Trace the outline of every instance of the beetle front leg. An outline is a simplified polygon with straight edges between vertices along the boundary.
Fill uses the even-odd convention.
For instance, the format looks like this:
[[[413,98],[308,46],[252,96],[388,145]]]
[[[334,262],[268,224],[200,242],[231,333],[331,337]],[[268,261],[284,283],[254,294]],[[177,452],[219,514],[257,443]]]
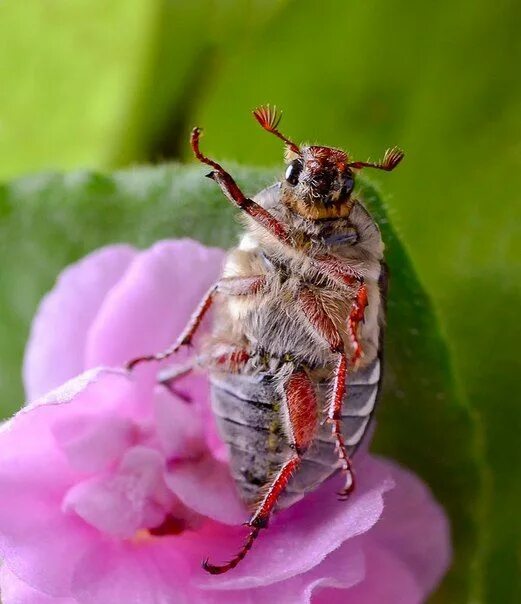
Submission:
[[[221,574],[236,567],[251,548],[261,529],[266,528],[270,517],[280,496],[286,487],[291,477],[300,464],[302,457],[314,438],[318,425],[318,404],[313,384],[304,370],[300,369],[293,371],[282,387],[282,395],[286,417],[287,431],[293,455],[283,464],[248,523],[251,530],[240,552],[231,560],[227,563],[222,565],[212,565],[206,559],[203,563],[203,568],[212,574]]]
[[[297,247],[296,242],[292,240],[289,228],[256,202],[244,195],[231,175],[219,164],[206,156],[200,151],[199,144],[201,128],[193,128],[191,136],[191,144],[196,158],[203,163],[214,169],[207,175],[218,183],[223,193],[233,204],[251,217],[259,224],[265,228],[281,242],[292,247]],[[361,276],[356,270],[352,269],[333,255],[324,253],[319,256],[308,255],[311,262],[317,270],[343,287],[350,286],[357,282],[361,282]],[[309,238],[300,233],[301,242],[298,246],[305,255],[311,242]]]
[[[255,275],[246,277],[235,277],[223,278],[210,287],[197,308],[190,318],[185,328],[180,335],[172,345],[164,351],[152,355],[148,355],[136,358],[127,363],[127,369],[131,370],[137,365],[143,362],[158,361],[162,361],[176,353],[184,346],[190,345],[192,340],[204,317],[210,308],[217,293],[221,293],[229,295],[249,295],[259,293],[266,283],[266,275]]]
[[[191,135],[191,142],[192,148],[197,159],[203,163],[214,169],[207,176],[217,182],[225,196],[236,206],[250,216],[261,225],[283,242],[289,242],[290,238],[288,227],[273,216],[265,209],[251,199],[247,198],[229,173],[225,171],[221,165],[207,157],[200,151],[199,142],[201,132],[201,128],[193,128]]]

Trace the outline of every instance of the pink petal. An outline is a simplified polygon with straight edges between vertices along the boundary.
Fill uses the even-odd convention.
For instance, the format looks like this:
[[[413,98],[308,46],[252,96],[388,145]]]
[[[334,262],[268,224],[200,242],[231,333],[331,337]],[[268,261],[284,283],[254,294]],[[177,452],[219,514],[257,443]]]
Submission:
[[[197,601],[195,594],[187,584],[186,578],[189,573],[189,569],[181,551],[176,546],[174,538],[165,538],[139,544],[128,542],[98,542],[86,553],[77,567],[72,586],[72,593],[79,604],[148,604],[169,603],[190,604]]]
[[[162,456],[156,451],[137,445],[126,452],[117,471],[107,475],[97,475],[91,479],[80,482],[69,490],[63,503],[63,511],[74,512],[92,526],[104,533],[124,539],[132,537],[139,529],[147,527],[149,521],[153,527],[160,524],[165,514],[157,503],[154,507],[154,496],[162,481],[164,462]]]
[[[57,419],[53,427],[53,433],[58,445],[66,455],[71,465],[80,472],[94,472],[106,470],[109,466],[123,455],[126,449],[132,446],[136,441],[138,429],[135,423],[128,418],[104,414],[95,415],[83,412]]]
[[[61,514],[61,501],[66,491],[77,479],[62,451],[57,446],[52,430],[55,421],[67,413],[83,412],[98,404],[102,411],[117,410],[122,403],[128,404],[130,415],[136,403],[133,396],[135,386],[125,373],[105,370],[94,370],[85,373],[20,411],[0,428],[0,494],[0,554],[9,568],[23,581],[41,591],[58,596],[67,595],[73,570],[86,546],[96,532],[75,516]]]
[[[382,460],[389,470],[396,483],[396,488],[386,496],[386,505],[384,513],[374,530],[373,538],[402,561],[411,571],[417,583],[426,595],[437,585],[449,567],[452,555],[451,548],[450,529],[447,517],[442,508],[434,499],[426,484],[411,472],[391,460]]]
[[[160,242],[137,257],[119,282],[107,295],[90,331],[86,349],[86,362],[88,366],[101,364],[120,365],[135,357],[160,351],[166,348],[183,329],[190,316],[209,287],[219,276],[223,252],[215,248],[207,248],[197,242],[186,240]]]
[[[76,479],[76,475],[62,451],[57,447],[53,432],[54,422],[61,417],[64,409],[73,415],[76,410],[89,408],[92,395],[95,400],[102,401],[101,393],[109,389],[117,400],[119,392],[124,399],[130,382],[124,374],[99,370],[87,372],[70,381],[38,401],[20,410],[15,416],[0,427],[0,493],[0,533],[14,539],[19,532],[23,537],[33,522],[37,524],[43,521],[47,508],[58,507],[63,494]]]
[[[201,416],[196,405],[184,402],[164,387],[156,387],[155,392],[154,403],[157,432],[162,449],[167,459],[198,459],[206,449],[205,445],[203,428]]]
[[[215,577],[202,577],[198,585],[215,589],[243,589],[269,585],[308,571],[315,566],[347,540],[367,532],[379,520],[384,507],[383,496],[394,484],[385,465],[378,460],[368,456],[358,460],[358,489],[348,502],[338,502],[336,494],[342,485],[343,477],[336,477],[292,507],[277,514],[266,532],[259,537],[252,553],[231,573]],[[214,543],[215,551],[204,552],[211,555],[212,562],[229,559],[230,555],[238,550],[247,531],[241,530],[242,540],[236,530],[232,533],[235,545],[231,545],[230,533],[220,540],[216,534]]]
[[[13,539],[10,535],[3,536],[0,542],[0,552],[5,564],[24,582],[38,590],[52,595],[64,597],[70,594],[70,584],[72,575],[88,545],[96,538],[92,529],[76,518],[62,515],[58,505],[48,506],[45,515],[40,515],[41,505],[33,513],[35,519],[28,517],[24,533],[18,529]],[[6,527],[0,526],[0,532],[7,533]]]
[[[170,390],[195,406],[202,419],[203,427],[206,443],[215,457],[224,461],[228,461],[228,450],[226,445],[220,438],[214,416],[211,409],[210,400],[210,387],[207,375],[199,370],[195,370],[191,374],[176,379],[173,384],[168,385]]]
[[[165,479],[168,486],[184,504],[200,514],[226,524],[240,524],[246,521],[248,516],[246,509],[238,497],[234,483],[230,475],[228,466],[210,455],[206,455],[198,461],[174,461],[169,464]]]
[[[33,400],[85,370],[84,351],[88,331],[107,293],[121,277],[136,254],[134,249],[125,245],[113,245],[96,251],[64,270],[53,289],[42,301],[32,325],[31,332],[25,355],[23,372],[27,399]]]
[[[67,597],[55,597],[36,590],[22,581],[8,569],[7,565],[3,565],[0,570],[0,591],[4,604],[77,604],[77,602],[71,598]]]
[[[246,601],[250,604],[264,604],[268,602],[290,604],[308,604],[316,602],[315,596],[326,587],[341,588],[344,596],[343,602],[350,601],[349,593],[345,590],[363,581],[365,574],[365,564],[364,557],[358,546],[350,542],[329,555],[318,565],[306,573],[297,575],[287,580],[264,587],[252,589],[231,591],[202,592],[200,602],[206,604],[241,604]],[[247,600],[244,598],[247,592]]]
[[[358,604],[418,604],[425,601],[425,595],[417,584],[411,571],[393,552],[375,545],[365,547],[365,558],[366,578],[348,591],[341,589],[325,589],[313,599],[313,604],[344,604],[349,601]]]
[[[121,369],[116,369],[99,367],[84,372],[24,407],[6,425],[6,429],[12,426],[12,422],[20,422],[25,424],[27,415],[38,409],[45,408],[45,416],[53,421],[53,425],[57,426],[68,413],[71,418],[73,414],[88,415],[91,419],[101,415],[136,419],[151,418],[151,393],[144,389],[133,374]],[[72,407],[65,412],[61,408],[68,407]]]

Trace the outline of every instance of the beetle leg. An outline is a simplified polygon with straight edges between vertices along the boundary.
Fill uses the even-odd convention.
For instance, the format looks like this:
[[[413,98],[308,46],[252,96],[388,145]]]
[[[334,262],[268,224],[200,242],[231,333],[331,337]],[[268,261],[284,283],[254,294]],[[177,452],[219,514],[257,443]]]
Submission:
[[[311,258],[311,260],[314,265],[324,276],[329,278],[341,286],[349,288],[363,282],[363,278],[359,272],[347,265],[331,254],[325,253]]]
[[[192,399],[186,394],[176,388],[176,382],[180,379],[190,374],[199,363],[199,359],[195,357],[190,359],[186,364],[168,367],[159,373],[158,378],[158,383],[164,386],[173,394],[180,398],[187,403],[191,403]]]
[[[348,363],[344,347],[344,343],[336,326],[319,299],[310,289],[304,287],[300,290],[298,299],[300,307],[315,330],[330,345],[332,352],[338,353],[338,362],[335,370],[333,392],[328,411],[328,420],[332,425],[332,432],[342,467],[347,476],[345,488],[338,494],[342,497],[346,497],[355,489],[354,473],[351,461],[348,455],[341,428],[341,412],[346,390],[346,383]],[[348,318],[348,331],[352,345],[351,365],[355,366],[361,356],[362,352],[357,333],[359,324],[363,321],[364,314],[367,303],[367,293],[365,285],[361,284],[359,288]]]
[[[347,373],[347,357],[342,353],[339,358],[335,374],[335,378],[332,398],[328,413],[328,419],[332,424],[332,432],[336,440],[339,457],[348,476],[345,488],[338,494],[343,498],[348,497],[355,487],[355,482],[352,464],[347,452],[341,429],[341,412],[345,394]],[[350,336],[352,347],[351,365],[355,368],[362,354],[362,350],[358,337],[358,327],[363,320],[368,301],[366,288],[363,283],[359,289],[348,318],[348,332]]]
[[[226,295],[237,296],[243,296],[257,294],[265,287],[267,282],[266,275],[252,275],[250,276],[245,276],[225,277],[220,279],[217,284],[218,292]]]
[[[217,182],[225,196],[236,206],[250,216],[269,231],[280,240],[284,242],[289,242],[289,231],[287,226],[278,220],[264,208],[244,195],[232,177],[221,165],[202,154],[199,148],[199,140],[201,132],[201,128],[193,128],[191,136],[191,143],[194,153],[198,160],[214,168],[207,176]]]
[[[211,286],[190,318],[186,326],[180,335],[172,345],[162,352],[156,354],[139,357],[134,359],[127,363],[127,369],[131,370],[138,364],[142,362],[161,361],[176,353],[183,346],[187,346],[191,344],[192,339],[213,302],[215,296],[217,292],[229,295],[249,295],[258,293],[266,283],[266,279],[265,274],[245,277],[234,277],[224,278]]]
[[[328,420],[332,426],[332,434],[335,440],[339,458],[342,464],[342,468],[346,474],[346,483],[344,488],[338,493],[342,499],[350,495],[355,487],[355,477],[352,463],[348,455],[341,428],[341,412],[346,389],[347,367],[347,359],[345,353],[340,353],[336,369],[335,370],[333,393],[328,411]]]
[[[283,399],[287,422],[287,432],[293,454],[281,467],[248,523],[251,530],[244,545],[238,554],[226,564],[220,565],[212,565],[206,559],[203,563],[203,568],[212,574],[221,574],[236,567],[251,548],[261,529],[266,528],[271,514],[281,494],[284,490],[293,474],[300,464],[303,455],[311,443],[317,430],[318,418],[318,405],[313,384],[304,370],[300,369],[294,371],[283,385]]]
[[[244,195],[232,177],[221,165],[201,153],[199,146],[199,140],[201,132],[200,128],[193,128],[191,136],[191,142],[194,153],[198,160],[214,168],[207,176],[217,182],[225,196],[237,207],[250,216],[283,243],[293,247],[298,247],[305,255],[311,243],[309,238],[300,234],[301,241],[299,245],[292,241],[290,232],[287,226],[258,204]],[[357,271],[342,263],[339,259],[328,253],[324,253],[319,256],[308,256],[312,264],[323,274],[342,286],[349,286],[361,281],[361,276]]]
[[[348,319],[348,330],[351,342],[352,348],[351,364],[356,368],[357,364],[363,353],[358,337],[358,332],[359,326],[364,320],[365,310],[368,304],[367,290],[365,284],[361,284],[359,288],[350,313]]]
[[[344,343],[340,334],[335,324],[330,316],[325,309],[319,297],[313,291],[306,287],[301,287],[298,296],[298,303],[300,308],[317,334],[321,336],[329,345],[333,353],[344,353]]]
[[[235,345],[222,345],[218,344],[213,346],[205,360],[206,367],[211,367],[217,371],[233,373],[239,373],[251,358],[250,353],[247,348]]]

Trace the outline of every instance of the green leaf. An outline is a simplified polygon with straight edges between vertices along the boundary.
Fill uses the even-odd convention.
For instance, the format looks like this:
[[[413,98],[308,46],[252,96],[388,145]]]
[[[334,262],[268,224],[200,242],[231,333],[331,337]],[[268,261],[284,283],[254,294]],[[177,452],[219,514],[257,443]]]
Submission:
[[[147,64],[147,45],[155,24],[155,14],[158,9],[158,0],[115,0],[110,3],[98,0],[55,1],[51,3],[5,1],[0,3],[0,34],[4,49],[0,57],[0,77],[3,89],[0,98],[0,114],[2,118],[0,133],[0,178],[50,168],[67,168],[80,165],[103,166],[110,155],[114,142],[120,138],[121,120],[129,111],[137,85]]]
[[[3,89],[0,98],[0,178],[47,169],[69,169],[84,166],[95,168],[129,163],[163,151],[165,124],[172,128],[180,122],[185,105],[191,101],[199,82],[211,28],[206,19],[210,0],[199,0],[188,3],[181,0],[90,0],[54,0],[51,7],[44,3],[6,0],[0,3],[0,37],[7,52],[0,54],[0,79]],[[178,24],[183,23],[183,32],[179,31]],[[171,152],[175,141],[167,146]]]
[[[0,37],[5,51],[0,54],[0,158],[0,179],[51,169],[71,169],[88,166],[95,169],[126,165],[142,160],[176,156],[185,139],[178,133],[191,125],[186,123],[195,100],[211,77],[219,59],[219,48],[239,35],[250,36],[283,6],[287,0],[271,0],[242,6],[210,0],[74,0],[54,0],[47,2],[4,0],[0,4]]]
[[[21,359],[30,321],[40,298],[50,288],[61,268],[101,245],[118,242],[129,242],[144,248],[160,238],[192,236],[208,244],[230,247],[237,241],[238,226],[233,210],[213,183],[203,178],[201,167],[172,165],[153,168],[140,168],[106,175],[89,172],[44,175],[17,180],[0,189],[0,249],[4,261],[0,267],[0,280],[4,286],[0,291],[0,374],[4,415],[13,411],[22,399],[19,376]],[[475,423],[455,384],[450,357],[431,304],[406,253],[388,219],[380,195],[372,185],[364,182],[361,193],[382,227],[391,275],[388,316],[385,390],[379,412],[375,449],[403,462],[427,481],[450,515],[455,546],[455,562],[439,596],[439,601],[464,602],[470,590],[470,568],[475,547],[476,519],[479,509],[481,477]],[[276,178],[273,171],[235,167],[231,169],[248,194],[252,194]]]

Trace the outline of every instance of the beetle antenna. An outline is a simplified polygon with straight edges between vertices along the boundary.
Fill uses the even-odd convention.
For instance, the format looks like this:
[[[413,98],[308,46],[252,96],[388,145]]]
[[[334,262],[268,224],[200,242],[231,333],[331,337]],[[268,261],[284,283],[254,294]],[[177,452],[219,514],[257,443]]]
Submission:
[[[282,112],[278,112],[275,106],[273,108],[267,105],[256,108],[253,112],[254,117],[261,126],[263,128],[285,142],[292,151],[300,155],[300,149],[296,144],[287,138],[277,129],[282,117]]]
[[[357,162],[349,163],[348,166],[357,169],[366,167],[370,167],[387,171],[391,171],[400,163],[404,156],[404,152],[396,146],[390,149],[387,149],[381,162],[374,163],[372,162]]]

